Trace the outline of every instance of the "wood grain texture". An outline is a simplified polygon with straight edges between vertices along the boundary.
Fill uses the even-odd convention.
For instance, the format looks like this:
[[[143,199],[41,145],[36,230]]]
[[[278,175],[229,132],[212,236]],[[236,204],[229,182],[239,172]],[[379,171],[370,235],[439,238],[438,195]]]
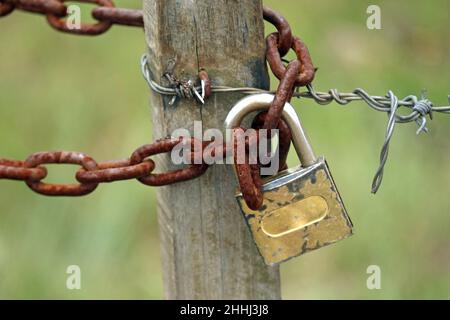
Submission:
[[[158,192],[158,216],[166,298],[171,299],[280,299],[279,268],[265,266],[257,250],[234,196],[236,192],[236,180],[231,165],[214,165],[199,179],[160,188]],[[150,68],[154,78],[163,83],[162,76],[167,70],[180,79],[197,81],[200,68],[206,69],[215,85],[244,86],[268,88],[269,82],[265,61],[264,27],[262,17],[262,5],[260,0],[144,0],[144,13],[146,37],[149,51]],[[170,98],[152,94],[151,105],[154,133],[154,138],[165,137],[178,127],[193,130],[194,120],[203,121],[203,129],[212,128],[223,129],[223,123],[228,111],[243,95],[232,93],[212,95],[204,106],[190,100],[180,100],[173,106],[169,105]],[[166,170],[174,168],[168,156],[157,158],[157,169]]]

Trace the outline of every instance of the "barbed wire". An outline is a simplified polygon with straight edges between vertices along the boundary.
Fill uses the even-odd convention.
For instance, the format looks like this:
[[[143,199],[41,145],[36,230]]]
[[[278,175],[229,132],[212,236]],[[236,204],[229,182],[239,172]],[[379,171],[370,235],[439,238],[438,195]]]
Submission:
[[[342,93],[335,89],[331,89],[327,92],[316,91],[312,84],[308,84],[305,91],[299,91],[299,87],[294,93],[292,97],[313,99],[317,103],[321,105],[326,105],[335,102],[341,105],[346,105],[355,101],[364,101],[368,106],[377,111],[386,113],[388,116],[388,120],[385,137],[380,153],[380,163],[373,178],[372,187],[372,193],[376,193],[380,186],[383,178],[384,168],[386,164],[389,152],[389,147],[396,123],[403,123],[416,122],[419,127],[415,134],[428,133],[427,122],[427,116],[429,116],[431,121],[434,112],[446,114],[450,114],[450,106],[440,106],[436,107],[431,101],[426,98],[423,91],[420,99],[416,96],[410,95],[400,100],[390,89],[386,96],[377,96],[371,95],[362,88],[357,88],[349,93]],[[178,98],[192,98],[196,97],[203,105],[204,102],[204,82],[196,86],[192,80],[183,83],[183,87],[184,91],[173,87],[166,87],[153,80],[148,65],[148,59],[145,53],[141,59],[141,70],[143,75],[149,86],[153,91],[162,95],[173,96],[171,104]],[[273,91],[250,87],[234,87],[211,85],[211,93],[224,93],[239,92],[245,94],[251,94],[266,93],[275,94],[275,91]],[[404,107],[411,110],[410,114],[403,115],[398,113],[399,107]],[[186,87],[192,93],[188,95],[185,94]]]

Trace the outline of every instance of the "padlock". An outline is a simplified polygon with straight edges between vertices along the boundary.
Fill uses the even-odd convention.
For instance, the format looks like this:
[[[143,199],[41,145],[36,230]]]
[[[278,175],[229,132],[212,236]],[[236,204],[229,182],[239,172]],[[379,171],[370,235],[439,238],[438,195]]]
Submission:
[[[272,177],[263,180],[263,193],[264,199],[262,207],[258,210],[251,210],[246,204],[242,194],[238,191],[236,197],[258,249],[266,264],[273,265],[313,250],[329,245],[352,235],[353,226],[331,175],[324,157],[316,158],[302,125],[294,109],[290,104],[286,102],[283,112],[283,119],[288,125],[292,133],[292,141],[301,163],[299,166],[285,170]],[[226,129],[232,129],[238,127],[245,116],[252,112],[260,110],[267,110],[275,97],[270,94],[254,94],[246,97],[239,101],[230,111],[225,121]]]

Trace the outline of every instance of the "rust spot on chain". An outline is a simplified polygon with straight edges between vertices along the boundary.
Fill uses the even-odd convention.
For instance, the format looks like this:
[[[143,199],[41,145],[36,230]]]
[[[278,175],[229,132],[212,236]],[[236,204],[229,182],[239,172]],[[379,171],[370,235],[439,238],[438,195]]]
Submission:
[[[295,83],[296,87],[300,86],[304,86],[311,83],[314,78],[315,73],[315,69],[307,47],[298,37],[294,37],[292,48],[295,52],[298,60],[301,62],[300,72],[297,76]],[[272,33],[266,38],[267,50],[266,54],[266,58],[272,71],[277,78],[281,80],[284,76],[286,72],[286,68],[284,65],[279,52],[278,51],[277,44],[279,36],[278,33]]]
[[[288,101],[292,95],[294,89],[294,85],[300,68],[300,61],[296,60],[290,62],[283,77],[280,82],[270,107],[269,107],[263,128],[268,129],[276,128],[282,116],[284,106]]]
[[[29,12],[43,14],[51,14],[56,15],[61,17],[66,15],[67,11],[67,7],[63,4],[57,0],[3,0],[6,6],[12,6],[13,9],[18,9]]]
[[[67,24],[66,20],[60,18],[60,17],[53,14],[47,14],[47,20],[51,26],[58,30],[63,32],[76,34],[87,35],[96,35],[101,34],[107,31],[111,26],[113,22],[105,21],[101,21],[97,23],[93,24],[81,24],[80,28],[69,28]],[[96,4],[103,7],[107,7],[114,8],[114,3],[110,0],[77,0],[78,2]],[[57,0],[63,2],[70,1],[68,0]]]
[[[43,179],[47,176],[47,172],[46,168],[42,167],[30,168],[24,168],[24,161],[0,159],[0,179],[24,180],[35,181],[39,181]]]
[[[279,171],[287,169],[287,163],[286,163],[291,143],[292,134],[288,126],[282,118],[278,123],[279,137],[278,135],[279,143]],[[259,129],[263,128],[265,120],[267,115],[267,110],[256,115],[252,123],[252,128]],[[267,142],[270,147],[270,141],[267,141]],[[267,149],[270,150],[270,148]]]
[[[102,6],[102,7],[95,8],[92,12],[92,16],[96,19],[100,21],[104,21],[109,22],[115,24],[131,26],[142,27],[144,26],[143,15],[142,11],[122,8],[114,8]]]
[[[200,80],[204,82],[204,96],[205,100],[209,98],[211,95],[211,82],[208,74],[205,70],[201,70],[199,73],[199,76]]]
[[[35,168],[42,164],[74,164],[81,165],[84,169],[89,171],[97,169],[97,164],[91,157],[79,152],[73,152],[55,151],[53,152],[41,152],[33,154],[26,160],[24,164],[26,168]],[[80,196],[88,194],[95,190],[98,185],[97,183],[65,184],[47,184],[40,181],[35,182],[27,180],[26,182],[29,187],[36,192],[44,195],[53,196]]]
[[[139,178],[139,181],[146,185],[159,186],[171,184],[196,178],[204,173],[209,167],[207,164],[202,163],[200,164],[190,164],[188,167],[164,173],[155,174],[151,174],[145,177]],[[174,147],[183,142],[187,138],[167,138],[157,141],[152,144],[145,145],[137,149],[130,157],[130,164],[133,165],[140,163],[146,158],[150,156],[162,153],[170,152]],[[190,146],[195,148],[195,144],[197,143],[197,149],[201,152],[203,148],[203,143],[194,138],[191,138],[185,142],[192,144]]]
[[[149,175],[155,166],[155,163],[150,159],[135,165],[130,165],[130,159],[122,160],[111,161],[103,163],[98,163],[98,170],[86,171],[85,169],[81,169],[77,172],[76,177],[77,180],[82,183],[99,183],[110,182],[140,178]]]
[[[12,4],[8,3],[4,2],[6,3],[0,1],[0,17],[1,17],[5,16],[9,14],[14,10],[14,6]]]
[[[278,125],[279,133],[280,131],[279,140],[279,160],[280,166],[279,171],[286,170],[287,168],[287,159],[291,143],[292,135],[292,134],[287,124],[282,120],[281,120]]]
[[[239,141],[243,141],[245,129],[241,128],[235,128],[233,131],[233,136],[234,158],[236,174],[238,179],[240,189],[244,199],[248,206],[253,210],[257,210],[263,204],[262,181],[259,173],[260,169],[258,164],[249,164],[247,160],[247,155],[245,155],[245,159],[242,159],[242,155],[238,156],[238,145]],[[249,138],[248,146],[252,145],[253,143],[257,143],[257,139]]]
[[[286,55],[291,48],[293,39],[291,28],[289,24],[285,18],[281,15],[268,7],[264,6],[263,9],[263,15],[264,19],[275,26],[278,31],[279,35],[277,46],[280,56],[283,57]]]

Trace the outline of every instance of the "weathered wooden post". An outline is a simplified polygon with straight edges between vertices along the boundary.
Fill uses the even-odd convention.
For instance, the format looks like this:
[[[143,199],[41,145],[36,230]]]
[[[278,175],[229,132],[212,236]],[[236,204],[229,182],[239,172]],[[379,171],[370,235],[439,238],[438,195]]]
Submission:
[[[216,165],[211,167],[205,175],[198,179],[158,189],[158,216],[160,231],[165,291],[167,299],[280,299],[279,267],[266,267],[259,255],[235,200],[236,182],[230,165]],[[215,85],[242,86],[268,88],[269,83],[265,62],[265,47],[261,0],[228,1],[224,0],[144,0],[144,15],[150,67],[153,78],[159,81],[165,71],[169,71],[179,79],[191,79],[197,82],[199,69],[204,68],[208,72]],[[229,110],[242,95],[234,93],[215,94],[202,106],[197,102],[181,99],[173,106],[169,105],[170,98],[153,93],[151,99],[154,138],[165,137],[178,128],[193,129],[194,120],[203,121],[203,129],[212,128],[223,129],[223,122]],[[159,169],[173,169],[168,155],[157,159]]]

